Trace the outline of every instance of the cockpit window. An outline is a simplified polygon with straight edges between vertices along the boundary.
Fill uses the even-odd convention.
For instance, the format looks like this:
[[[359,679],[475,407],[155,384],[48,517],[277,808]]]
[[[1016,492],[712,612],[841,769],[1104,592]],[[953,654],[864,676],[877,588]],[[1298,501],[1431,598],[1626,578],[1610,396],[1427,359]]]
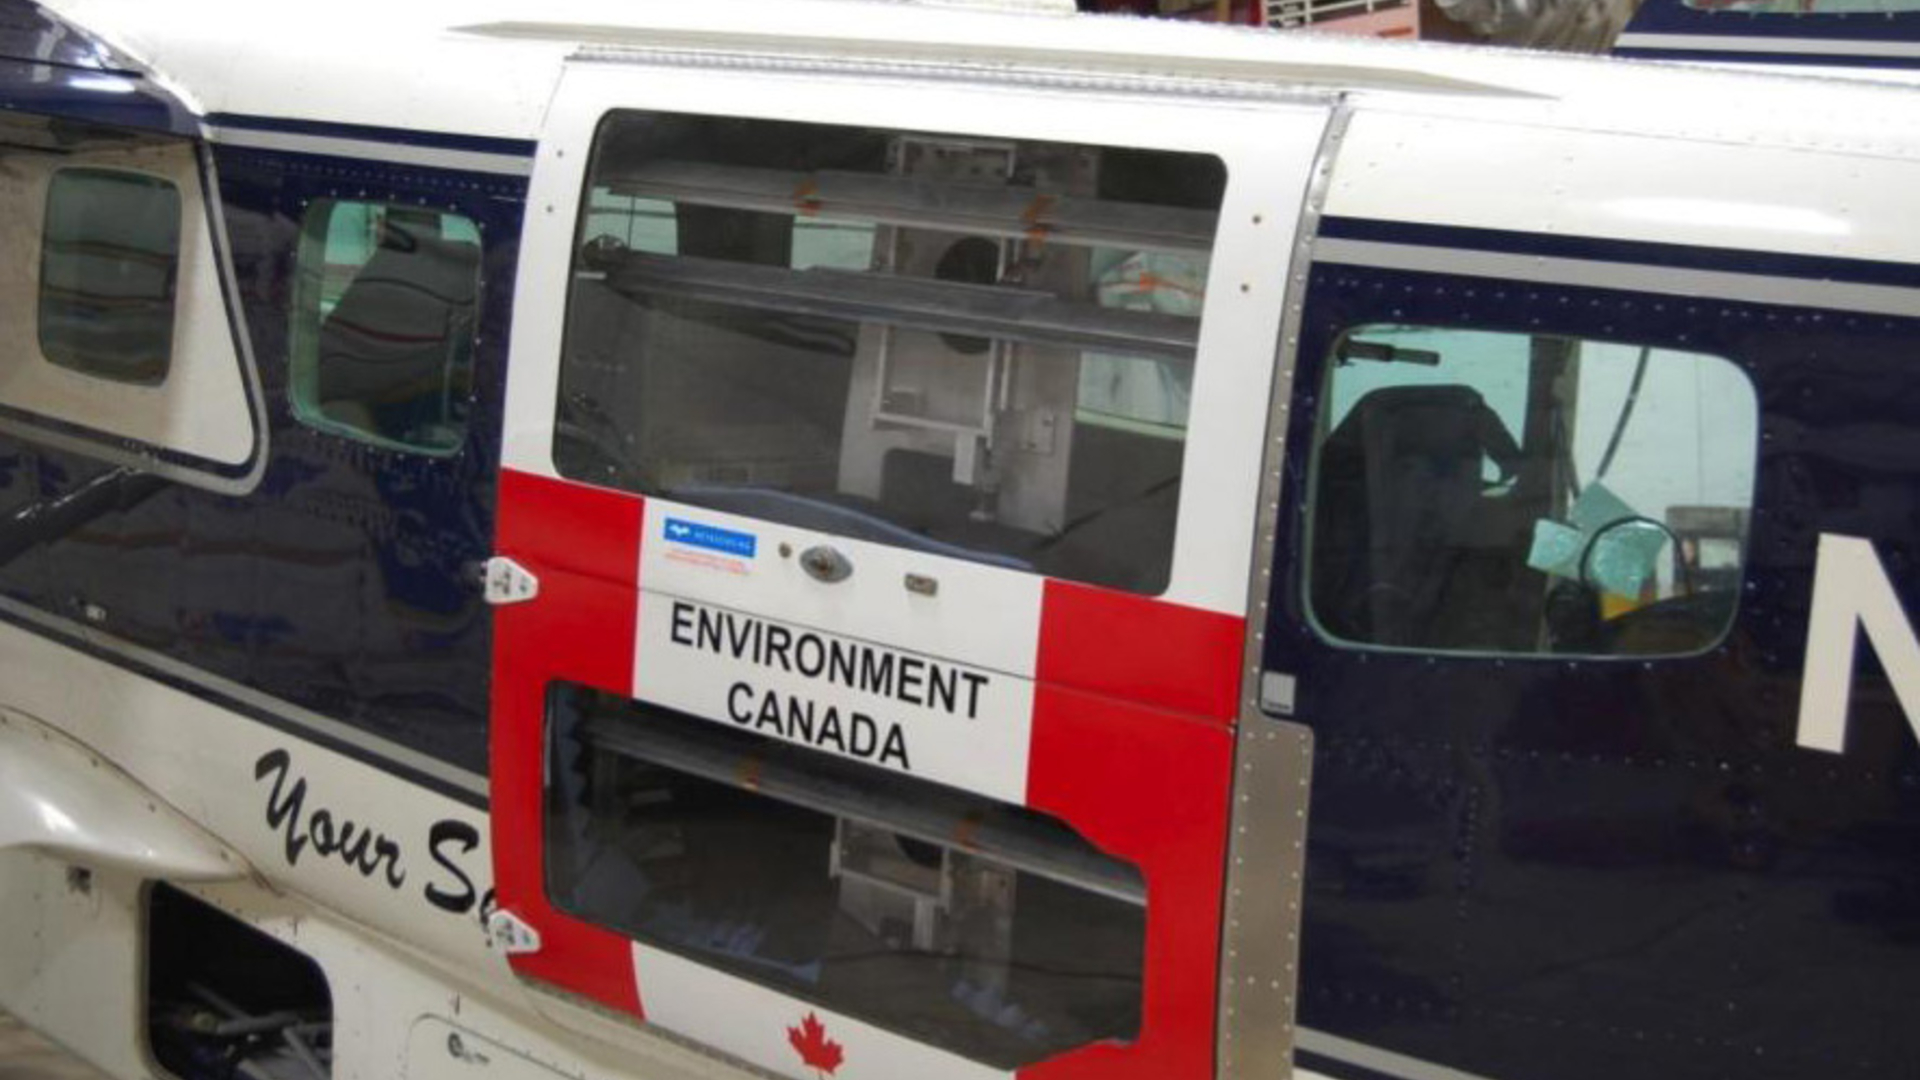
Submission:
[[[567,477],[834,533],[1149,594],[1167,586],[1198,328],[1225,173],[1220,160],[1203,155],[726,118],[619,114],[600,130],[574,268],[554,446],[555,467]]]
[[[1709,648],[1727,631],[1736,605],[1752,501],[1757,445],[1757,400],[1750,382],[1734,364],[1712,355],[1551,335],[1376,324],[1351,328],[1335,343],[1322,396],[1310,498],[1309,593],[1316,624],[1325,635],[1350,643],[1435,651],[1641,656],[1687,654]]]

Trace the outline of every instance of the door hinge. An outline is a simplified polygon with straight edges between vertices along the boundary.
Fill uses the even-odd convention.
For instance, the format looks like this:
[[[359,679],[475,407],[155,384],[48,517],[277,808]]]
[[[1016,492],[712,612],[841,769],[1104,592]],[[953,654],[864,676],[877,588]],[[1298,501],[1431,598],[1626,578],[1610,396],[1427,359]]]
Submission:
[[[504,556],[494,556],[483,563],[483,595],[488,604],[496,606],[526,602],[536,598],[539,591],[539,580],[518,563]]]
[[[488,917],[487,924],[489,939],[493,946],[506,955],[530,954],[539,952],[542,944],[539,932],[516,915],[506,910],[496,910]]]

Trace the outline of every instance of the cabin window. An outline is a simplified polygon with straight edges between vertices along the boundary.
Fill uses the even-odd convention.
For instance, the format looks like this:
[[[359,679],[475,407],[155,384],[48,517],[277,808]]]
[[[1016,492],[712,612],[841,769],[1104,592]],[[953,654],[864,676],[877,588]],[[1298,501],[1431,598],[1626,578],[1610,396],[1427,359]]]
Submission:
[[[1713,646],[1731,625],[1739,591],[1757,463],[1757,398],[1747,375],[1724,358],[1679,350],[1550,335],[1373,323],[1349,329],[1334,344],[1320,398],[1311,492],[1308,589],[1314,621],[1322,634],[1353,644],[1436,651],[1646,656],[1690,654]]]
[[[392,449],[439,455],[455,453],[463,443],[470,404],[481,264],[480,233],[470,218],[426,208],[329,199],[315,201],[306,213],[299,246],[291,348],[290,398],[295,417],[312,427]]]
[[[138,172],[70,167],[53,173],[48,183],[39,288],[38,329],[41,352],[51,363],[100,378],[152,386],[166,380],[172,355],[181,230],[181,198],[177,186],[164,179]]]
[[[577,686],[560,684],[551,692],[545,880],[557,908],[627,935],[642,944],[976,1061],[1009,1070],[1095,1042],[1129,1042],[1139,1034],[1144,957],[1145,885],[1137,869],[1102,853],[1056,818],[912,778],[879,772],[814,751]],[[806,716],[852,740],[884,738],[864,715],[829,711]]]
[[[597,135],[573,275],[554,444],[555,467],[566,477],[833,533],[1150,594],[1168,583],[1198,327],[1226,170],[1217,158],[1194,154],[725,118],[616,114]]]

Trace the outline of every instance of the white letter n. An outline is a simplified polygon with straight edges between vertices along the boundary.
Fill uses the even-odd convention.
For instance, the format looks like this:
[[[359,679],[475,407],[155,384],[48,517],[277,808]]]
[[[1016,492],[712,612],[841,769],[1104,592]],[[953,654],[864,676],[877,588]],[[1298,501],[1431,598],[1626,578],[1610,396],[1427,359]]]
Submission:
[[[1869,540],[1821,533],[1819,540],[1797,735],[1799,746],[1838,754],[1844,751],[1848,710],[1855,666],[1856,628],[1863,629],[1891,683],[1904,714],[1920,737],[1920,642],[1901,605],[1893,585]]]

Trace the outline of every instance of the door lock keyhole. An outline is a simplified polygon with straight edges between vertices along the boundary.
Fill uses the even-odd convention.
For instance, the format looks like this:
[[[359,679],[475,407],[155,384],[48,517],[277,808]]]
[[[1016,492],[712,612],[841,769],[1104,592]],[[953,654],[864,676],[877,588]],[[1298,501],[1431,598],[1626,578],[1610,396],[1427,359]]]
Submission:
[[[817,545],[802,551],[799,562],[807,574],[816,580],[825,583],[834,583],[844,580],[853,573],[853,565],[841,552],[827,545]]]

